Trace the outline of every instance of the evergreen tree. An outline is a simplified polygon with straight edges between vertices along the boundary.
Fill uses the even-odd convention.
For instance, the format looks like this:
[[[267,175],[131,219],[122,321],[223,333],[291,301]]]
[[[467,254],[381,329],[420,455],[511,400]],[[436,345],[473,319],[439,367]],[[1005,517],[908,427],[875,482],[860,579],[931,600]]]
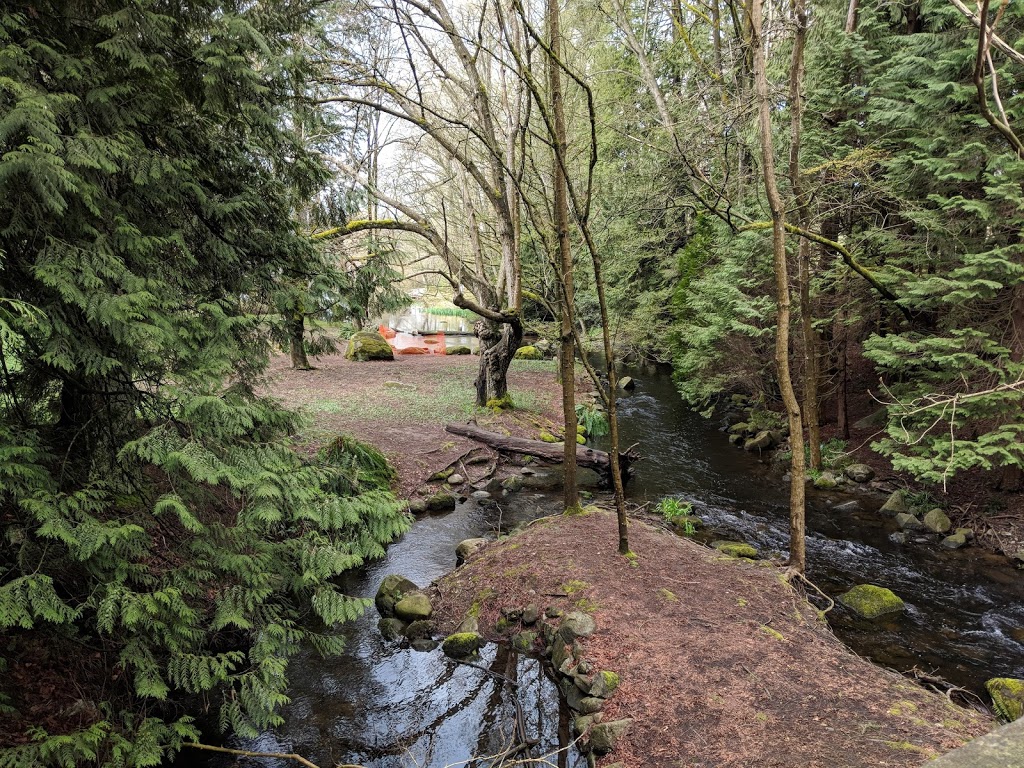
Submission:
[[[155,765],[171,750],[199,734],[171,702],[185,695],[202,697],[218,708],[222,727],[249,734],[278,721],[276,710],[285,700],[287,658],[306,640],[326,654],[339,648],[329,627],[358,615],[365,604],[339,593],[330,578],[380,552],[407,522],[384,482],[353,484],[353,466],[335,451],[303,460],[284,438],[298,427],[295,416],[254,392],[268,350],[258,320],[244,312],[245,302],[270,300],[282,274],[313,259],[310,241],[294,224],[294,202],[323,185],[323,169],[285,125],[304,63],[291,46],[311,23],[314,3],[270,2],[49,2],[0,14],[0,372],[3,388],[0,403],[0,616],[9,668],[44,647],[89,697],[79,731],[56,734],[34,728],[27,743],[0,753],[0,765]],[[17,716],[17,692],[5,689],[2,704]]]

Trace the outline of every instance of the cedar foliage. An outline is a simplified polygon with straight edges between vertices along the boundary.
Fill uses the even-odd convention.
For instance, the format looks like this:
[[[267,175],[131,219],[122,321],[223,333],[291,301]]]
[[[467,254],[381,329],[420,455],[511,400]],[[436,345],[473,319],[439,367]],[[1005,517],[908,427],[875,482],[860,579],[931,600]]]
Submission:
[[[0,616],[7,670],[14,671],[24,649],[50,647],[75,680],[79,660],[96,652],[106,675],[93,690],[81,728],[65,734],[31,728],[26,743],[0,751],[0,766],[156,765],[198,730],[175,703],[190,694],[216,708],[221,728],[248,735],[279,722],[289,658],[306,642],[322,653],[337,653],[341,641],[329,629],[362,613],[366,603],[338,591],[332,577],[374,556],[408,525],[405,514],[387,490],[388,474],[368,450],[341,464],[331,454],[303,459],[286,440],[299,426],[296,415],[253,392],[268,349],[256,318],[245,314],[244,301],[269,301],[281,275],[314,262],[317,254],[292,222],[293,201],[314,192],[326,177],[318,162],[284,126],[297,82],[309,75],[309,65],[289,47],[312,23],[312,6],[301,1],[268,3],[44,2],[0,14],[0,321],[2,393],[0,408]],[[17,716],[18,691],[2,690],[4,710]]]

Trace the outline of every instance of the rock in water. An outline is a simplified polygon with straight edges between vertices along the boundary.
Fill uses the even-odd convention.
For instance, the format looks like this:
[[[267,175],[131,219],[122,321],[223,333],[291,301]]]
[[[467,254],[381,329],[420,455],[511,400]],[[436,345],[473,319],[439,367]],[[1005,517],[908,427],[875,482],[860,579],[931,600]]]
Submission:
[[[393,350],[384,337],[374,331],[358,331],[350,338],[345,355],[346,359],[363,362],[373,360],[394,360]]]
[[[479,634],[472,632],[460,632],[448,636],[442,643],[442,650],[445,655],[451,658],[459,659],[469,657],[475,654],[483,644],[483,639]]]
[[[432,614],[432,607],[430,602],[426,595],[418,592],[413,592],[402,597],[394,606],[394,612],[396,616],[404,621],[411,622],[429,618]]]
[[[967,536],[959,531],[943,538],[940,544],[943,548],[953,550],[962,548],[966,546],[968,542]]]
[[[889,589],[867,584],[862,584],[854,587],[849,591],[838,597],[838,601],[862,617],[870,619],[890,613],[902,612],[905,607],[904,601]]]
[[[375,604],[380,614],[385,617],[394,617],[394,607],[404,595],[419,590],[418,586],[402,575],[392,574],[385,577],[375,596]]]

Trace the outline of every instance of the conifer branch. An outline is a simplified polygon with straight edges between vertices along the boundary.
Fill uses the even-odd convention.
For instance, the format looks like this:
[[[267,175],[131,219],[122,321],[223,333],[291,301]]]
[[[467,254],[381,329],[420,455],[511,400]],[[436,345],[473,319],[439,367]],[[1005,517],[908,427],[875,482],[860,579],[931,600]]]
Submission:
[[[986,24],[984,28],[982,26],[981,16],[976,14],[966,5],[960,0],[949,0],[951,4],[955,7],[984,34],[991,39],[992,44],[998,49],[1010,58],[1020,64],[1024,65],[1024,55],[1017,51],[1010,45],[996,34],[991,26]],[[987,9],[987,1],[985,5]]]
[[[860,263],[848,249],[841,244],[812,231],[797,226],[787,221],[784,228],[789,232],[831,249],[840,256],[848,267],[864,279],[883,297],[894,304],[910,323],[914,321],[913,313],[900,303],[900,298],[878,280],[871,271]],[[751,223],[740,228],[739,232],[771,229],[773,225],[771,221],[760,221]]]

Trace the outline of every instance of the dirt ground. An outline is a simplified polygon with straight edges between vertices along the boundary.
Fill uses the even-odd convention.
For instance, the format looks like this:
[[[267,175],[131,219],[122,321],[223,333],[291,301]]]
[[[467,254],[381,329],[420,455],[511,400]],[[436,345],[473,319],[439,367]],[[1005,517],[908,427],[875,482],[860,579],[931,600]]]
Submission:
[[[733,559],[635,519],[630,526],[631,560],[617,554],[615,516],[603,510],[580,516],[548,518],[514,536],[486,545],[467,564],[437,584],[437,612],[449,632],[476,605],[482,631],[492,630],[502,607],[521,608],[528,604],[591,610],[599,630],[583,642],[587,661],[619,674],[622,682],[605,709],[605,720],[633,718],[634,722],[620,748],[597,764],[684,768],[846,768],[874,766],[916,766],[991,728],[991,720],[854,655],[831,634],[814,609],[784,582],[775,568]]]
[[[447,423],[465,423],[472,419],[489,431],[537,439],[542,428],[560,435],[561,403],[553,362],[514,361],[509,374],[509,389],[517,409],[498,413],[473,408],[473,389],[479,358],[472,356],[400,356],[394,361],[352,362],[337,354],[315,360],[316,371],[292,371],[288,357],[281,355],[272,361],[266,390],[289,406],[306,411],[313,425],[302,433],[307,449],[313,450],[340,433],[349,434],[382,449],[399,473],[398,496],[414,499],[418,491],[427,492],[426,480],[434,473],[451,466],[473,478],[483,470],[460,465],[460,459],[493,454],[476,442],[443,431]]]

